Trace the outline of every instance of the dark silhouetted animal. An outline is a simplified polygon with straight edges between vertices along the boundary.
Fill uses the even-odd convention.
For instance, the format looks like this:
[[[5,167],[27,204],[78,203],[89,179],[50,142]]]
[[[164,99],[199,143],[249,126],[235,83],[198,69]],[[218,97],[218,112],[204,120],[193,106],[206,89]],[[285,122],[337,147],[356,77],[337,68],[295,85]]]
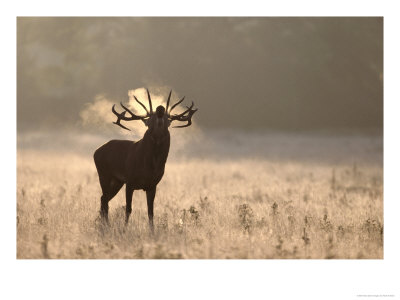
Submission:
[[[157,107],[155,112],[153,112],[152,103],[149,91],[147,90],[150,111],[134,96],[135,100],[146,110],[146,116],[140,116],[136,115],[121,103],[121,107],[125,110],[121,113],[117,113],[113,104],[112,111],[117,117],[117,121],[113,123],[123,128],[129,130],[128,128],[121,124],[121,121],[126,121],[141,120],[148,128],[142,139],[136,142],[128,140],[111,140],[96,150],[94,154],[94,159],[97,170],[102,191],[100,212],[102,219],[108,223],[108,203],[118,192],[125,183],[126,185],[126,211],[125,224],[127,224],[132,210],[132,199],[133,191],[142,189],[146,192],[149,223],[151,229],[153,232],[153,205],[156,192],[156,188],[163,176],[170,146],[170,134],[168,129],[172,121],[186,121],[187,124],[175,127],[181,128],[190,126],[192,116],[198,109],[193,109],[194,103],[182,113],[172,115],[171,112],[177,105],[183,102],[184,97],[169,109],[169,105],[172,91],[169,94],[165,109],[162,105]]]

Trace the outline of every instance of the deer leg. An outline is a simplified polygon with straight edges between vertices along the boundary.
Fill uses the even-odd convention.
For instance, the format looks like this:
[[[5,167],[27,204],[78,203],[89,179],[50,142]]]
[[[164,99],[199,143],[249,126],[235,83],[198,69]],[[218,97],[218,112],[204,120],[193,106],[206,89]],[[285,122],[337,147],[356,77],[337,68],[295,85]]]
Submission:
[[[132,209],[132,197],[134,189],[133,188],[131,185],[126,184],[126,212],[125,225],[127,225],[129,220],[129,217],[131,213]]]
[[[108,205],[109,199],[107,196],[109,188],[110,188],[111,180],[108,176],[101,175],[100,170],[98,169],[100,185],[102,190],[101,203],[100,215],[102,220],[109,224],[108,219]]]
[[[103,194],[101,197],[101,208],[100,213],[102,220],[109,224],[108,215],[108,203],[109,201],[105,195]]]
[[[146,190],[147,202],[148,211],[149,225],[152,232],[154,232],[153,217],[153,208],[154,200],[156,192],[156,187],[152,188],[154,189]]]
[[[105,185],[103,180],[102,188],[103,190],[103,194],[101,198],[101,215],[102,219],[106,221],[107,224],[109,224],[108,215],[108,204],[111,199],[116,195],[123,185],[123,182],[118,181],[114,179],[110,179],[108,183],[108,186]]]

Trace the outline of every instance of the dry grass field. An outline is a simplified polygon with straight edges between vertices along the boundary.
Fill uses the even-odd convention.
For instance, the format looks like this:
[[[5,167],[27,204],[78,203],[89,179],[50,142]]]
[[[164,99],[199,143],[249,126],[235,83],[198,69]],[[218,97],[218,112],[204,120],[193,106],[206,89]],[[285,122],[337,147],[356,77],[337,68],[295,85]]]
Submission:
[[[383,136],[369,135],[334,135],[237,134],[229,132],[209,135],[178,149],[174,134],[164,177],[158,187],[155,203],[155,234],[151,235],[148,226],[145,192],[136,190],[133,195],[133,210],[128,226],[124,225],[125,187],[110,203],[110,227],[103,226],[99,220],[101,190],[92,157],[93,151],[108,139],[96,136],[80,144],[71,137],[52,143],[59,144],[58,148],[45,147],[41,141],[35,144],[32,137],[18,135],[17,173],[17,258],[104,258],[163,258],[232,259],[255,258],[261,259],[308,258],[322,259],[355,258],[383,258]]]

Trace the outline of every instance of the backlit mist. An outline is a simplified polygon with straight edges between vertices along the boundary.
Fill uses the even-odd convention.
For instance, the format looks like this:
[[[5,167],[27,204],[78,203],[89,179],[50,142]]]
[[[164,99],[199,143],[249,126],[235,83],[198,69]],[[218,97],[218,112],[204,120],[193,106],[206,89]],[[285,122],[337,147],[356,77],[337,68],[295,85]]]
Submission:
[[[273,130],[377,129],[382,131],[383,123],[383,18],[187,18],[33,18],[23,17],[17,19],[17,119],[18,131],[51,128],[74,128],[82,125],[82,112],[99,97],[103,97],[113,103],[128,102],[128,91],[144,87],[165,92],[165,98],[170,88],[179,96],[185,95],[188,102],[194,101],[200,110],[195,119],[198,126],[206,128]]]

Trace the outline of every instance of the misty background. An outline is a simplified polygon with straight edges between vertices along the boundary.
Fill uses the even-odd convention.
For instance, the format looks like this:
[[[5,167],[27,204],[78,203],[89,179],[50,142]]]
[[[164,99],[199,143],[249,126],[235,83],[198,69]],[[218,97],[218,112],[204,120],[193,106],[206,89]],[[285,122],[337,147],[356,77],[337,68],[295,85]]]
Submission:
[[[314,17],[288,18],[271,17],[255,18],[234,17],[158,18],[130,17],[120,18],[18,17],[17,22],[17,128],[19,133],[45,129],[82,128],[82,113],[100,97],[107,99],[108,103],[128,102],[128,91],[144,87],[164,93],[173,88],[176,97],[185,95],[188,102],[194,101],[199,110],[192,119],[202,129],[275,130],[293,132],[327,130],[377,130],[382,134],[383,122],[383,18],[355,17],[322,18]]]

